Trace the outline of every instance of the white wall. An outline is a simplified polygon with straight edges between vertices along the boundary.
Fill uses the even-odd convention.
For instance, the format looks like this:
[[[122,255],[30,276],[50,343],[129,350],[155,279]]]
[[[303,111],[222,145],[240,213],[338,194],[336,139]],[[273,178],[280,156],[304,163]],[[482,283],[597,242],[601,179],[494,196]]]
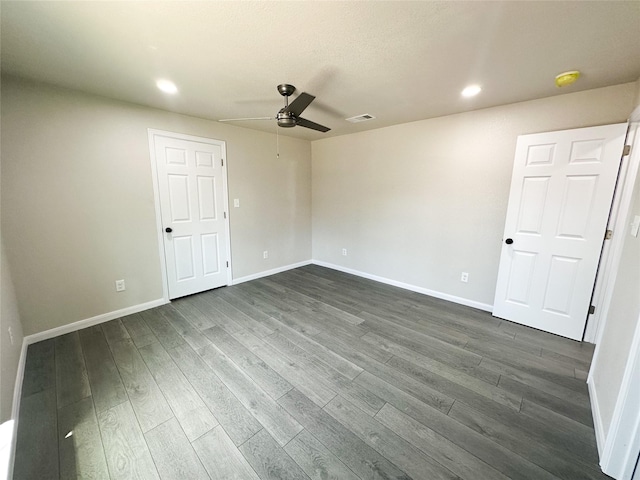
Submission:
[[[312,203],[313,259],[490,306],[493,301],[516,139],[517,135],[621,122],[631,113],[636,83],[620,85],[427,120],[312,142]],[[460,282],[461,271],[469,272],[469,284]],[[347,248],[348,257],[341,256],[341,248]]]
[[[31,334],[161,298],[162,291],[147,129],[154,128],[227,141],[229,197],[240,199],[241,208],[231,208],[230,216],[233,277],[237,278],[310,259],[310,143],[306,141],[280,136],[280,159],[275,156],[275,135],[139,106],[10,78],[2,78],[2,230],[25,334]],[[127,292],[115,293],[114,280],[126,279]],[[268,261],[261,258],[265,248],[270,252]]]
[[[16,299],[10,270],[5,253],[4,244],[0,239],[0,358],[1,367],[0,378],[0,424],[10,419],[12,415],[12,409],[14,389],[23,339],[22,325],[19,318]],[[9,334],[10,328],[12,332],[13,342]]]

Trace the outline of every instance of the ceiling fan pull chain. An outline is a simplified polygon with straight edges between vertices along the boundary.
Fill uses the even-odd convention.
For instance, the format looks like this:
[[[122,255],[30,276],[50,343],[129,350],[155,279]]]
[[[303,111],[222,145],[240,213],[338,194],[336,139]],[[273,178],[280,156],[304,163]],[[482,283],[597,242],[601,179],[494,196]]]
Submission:
[[[277,152],[277,157],[279,160],[280,155],[279,152],[279,128],[280,128],[278,124],[276,122],[276,133],[277,145],[277,149],[276,154]]]

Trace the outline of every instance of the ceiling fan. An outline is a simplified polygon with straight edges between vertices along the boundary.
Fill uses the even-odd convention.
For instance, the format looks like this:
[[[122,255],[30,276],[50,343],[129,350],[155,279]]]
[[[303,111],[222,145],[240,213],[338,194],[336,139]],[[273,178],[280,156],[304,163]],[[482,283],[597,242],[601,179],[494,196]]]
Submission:
[[[281,84],[277,86],[278,91],[285,99],[285,106],[273,117],[236,118],[232,119],[221,119],[220,122],[242,121],[249,120],[276,120],[279,127],[289,128],[299,126],[323,132],[328,132],[330,128],[300,117],[303,112],[316,97],[304,92],[303,92],[289,104],[288,97],[294,93],[296,89],[293,85],[287,84]]]

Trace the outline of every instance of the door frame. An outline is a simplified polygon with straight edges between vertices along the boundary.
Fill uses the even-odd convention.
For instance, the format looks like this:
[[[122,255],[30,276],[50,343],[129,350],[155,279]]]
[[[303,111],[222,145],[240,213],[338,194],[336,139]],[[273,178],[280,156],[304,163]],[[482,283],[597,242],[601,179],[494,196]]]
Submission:
[[[582,340],[597,345],[601,339],[613,291],[612,279],[616,279],[624,237],[625,223],[631,204],[631,196],[633,192],[640,161],[640,155],[633,155],[622,156],[622,159],[618,179],[614,194],[610,217],[606,229],[614,232],[611,240],[605,240],[603,246],[594,288],[591,304],[595,306],[595,313],[589,316]],[[637,124],[630,117],[625,145],[633,145],[640,132]]]
[[[153,188],[154,194],[154,201],[156,220],[156,225],[162,280],[163,298],[166,302],[170,302],[169,295],[167,268],[161,212],[159,181],[156,161],[155,140],[156,136],[168,137],[186,141],[192,141],[202,143],[222,143],[222,155],[223,159],[222,172],[222,177],[225,218],[226,238],[226,252],[229,265],[227,269],[227,285],[232,285],[232,269],[231,246],[229,203],[227,172],[226,142],[222,140],[196,136],[156,129],[148,128],[148,136]]]
[[[601,422],[594,421],[597,445],[602,469],[606,474],[622,480],[627,480],[638,475],[634,470],[640,455],[640,411],[636,408],[640,397],[640,384],[635,380],[640,374],[640,316],[637,321],[629,355],[626,361],[623,377],[614,409],[608,434],[605,436]],[[626,179],[619,184],[621,200],[616,224],[619,228],[619,245],[609,265],[607,265],[609,278],[615,279],[618,273],[622,246],[622,238],[627,230],[626,223],[631,207],[632,196],[636,182],[640,181],[640,105],[632,113],[629,119],[630,127],[627,144],[631,145]],[[596,345],[587,382],[591,394],[593,383],[593,367],[598,361],[600,354],[600,341],[606,326],[609,308],[613,293],[613,286],[610,280],[604,287],[604,301],[596,336]]]

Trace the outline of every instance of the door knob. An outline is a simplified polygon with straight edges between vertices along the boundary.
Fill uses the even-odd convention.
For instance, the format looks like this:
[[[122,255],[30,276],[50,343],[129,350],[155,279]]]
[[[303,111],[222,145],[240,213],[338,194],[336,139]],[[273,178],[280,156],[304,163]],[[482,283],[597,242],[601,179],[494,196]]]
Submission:
[[[505,241],[506,244],[509,245],[513,244],[514,243],[513,239],[509,238],[508,237]]]
[[[172,228],[171,227],[167,227],[166,229],[165,227],[165,232],[170,233],[172,232]]]

